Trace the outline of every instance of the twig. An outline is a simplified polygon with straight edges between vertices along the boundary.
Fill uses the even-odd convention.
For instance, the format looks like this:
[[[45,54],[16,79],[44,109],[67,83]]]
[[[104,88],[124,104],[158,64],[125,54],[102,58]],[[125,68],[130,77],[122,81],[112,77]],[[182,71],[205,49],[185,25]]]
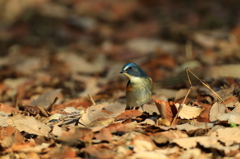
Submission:
[[[187,93],[182,103],[183,104],[180,104],[176,115],[175,116],[170,125],[172,126],[172,125],[175,121],[179,114],[182,109],[182,106],[185,102],[190,92],[193,88],[193,86],[189,86],[191,87],[189,88]]]
[[[214,93],[214,96],[215,94],[220,101],[221,99],[221,102],[224,102],[224,100],[210,87],[206,82],[202,80],[196,75],[187,67],[185,70],[187,75],[188,80],[190,87],[188,90],[187,94],[186,94],[184,99],[182,103],[182,105],[181,103],[178,109],[178,111],[171,123],[170,125],[172,125],[175,121],[179,114],[182,109],[182,106],[185,102],[190,92],[193,88],[192,83],[190,79],[189,73],[190,73],[198,80],[207,88],[213,93]]]
[[[89,94],[87,94],[89,98],[93,105],[97,105],[96,104],[91,95]]]
[[[215,95],[216,95],[218,99],[222,102],[224,102],[224,100],[210,87],[206,82],[202,80],[198,77],[188,68],[186,68],[187,74],[189,72],[197,79],[207,88]],[[189,76],[188,77],[190,80]]]
[[[59,97],[55,97],[54,101],[52,101],[54,102],[50,104],[45,110],[47,111],[51,111],[52,110],[52,106],[57,102],[58,98]]]

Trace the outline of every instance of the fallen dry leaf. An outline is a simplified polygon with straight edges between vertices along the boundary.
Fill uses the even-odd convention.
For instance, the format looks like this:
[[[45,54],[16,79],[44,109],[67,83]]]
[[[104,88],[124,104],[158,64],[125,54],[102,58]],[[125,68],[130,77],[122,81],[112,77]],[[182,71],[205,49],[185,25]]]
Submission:
[[[4,112],[0,112],[0,126],[3,127],[7,127],[8,125],[6,122],[6,121],[9,117],[9,114]]]
[[[216,121],[221,114],[225,113],[226,108],[225,105],[224,105],[220,103],[216,102],[217,103],[214,103],[210,111],[210,115],[209,113],[210,119],[209,117],[210,121]]]
[[[156,147],[156,146],[152,140],[147,136],[142,134],[139,134],[137,135],[133,138],[131,143],[129,144],[131,145],[135,146],[134,147],[133,151],[136,152],[147,151],[151,151],[155,149]]]
[[[84,142],[89,142],[89,143],[91,142],[93,137],[93,133],[91,129],[85,128],[73,128],[67,131],[62,131],[62,132],[61,136],[64,137],[66,137],[70,139],[71,138],[77,140],[77,139]]]
[[[173,105],[171,104],[170,106],[169,102],[159,100],[155,100],[156,105],[161,115],[162,120],[163,119],[167,119],[167,120],[170,124],[172,120],[175,115],[176,115],[177,111],[176,107]],[[164,123],[166,123],[165,121]]]
[[[116,131],[123,132],[127,132],[133,130],[137,127],[138,124],[136,122],[132,122],[130,123],[125,124],[119,123],[114,123],[110,124],[107,128],[113,133],[118,132]]]
[[[82,149],[81,152],[85,152],[90,156],[96,158],[94,157],[99,158],[105,158],[103,159],[107,158],[105,159],[109,158],[113,158],[115,155],[115,154],[112,147],[108,147],[107,145],[103,144],[99,144],[96,146],[89,146],[85,148]]]
[[[85,126],[88,128],[94,127],[107,126],[112,123],[115,119],[116,118],[108,118],[104,119],[99,119],[95,120]]]
[[[240,136],[240,128],[238,127],[235,127],[231,128],[222,128],[218,129],[210,134],[211,137],[218,137],[219,139],[220,140],[225,143],[226,147],[227,146],[231,145],[235,143],[240,143],[239,134]]]
[[[12,147],[15,144],[20,144],[20,145],[24,143],[24,139],[23,137],[17,129],[11,126],[10,126],[3,128],[5,127],[0,128],[0,133],[1,147],[5,149],[8,148]]]
[[[188,132],[189,131],[193,131],[199,129],[207,129],[212,128],[214,124],[212,123],[201,122],[197,123],[196,124],[196,121],[194,125],[190,123],[180,124],[182,125],[176,125],[175,127],[179,130],[184,130]]]
[[[83,116],[79,119],[79,123],[80,122],[86,125],[91,123],[92,121],[103,118],[108,118],[115,117],[120,114],[124,111],[126,106],[124,104],[118,103],[106,103],[106,102],[101,104],[95,105],[94,105],[90,107],[85,111],[87,112],[81,115]]]
[[[156,106],[156,104],[144,104],[143,107],[144,112],[146,112],[150,115],[154,115],[152,114],[155,113],[160,114]],[[142,113],[142,109],[138,109],[141,111]]]
[[[163,159],[167,159],[169,158],[165,155],[161,153],[159,153],[155,151],[140,151],[138,152],[137,152],[134,154],[133,155],[134,158],[143,158],[154,159],[159,158]]]
[[[119,120],[128,119],[140,116],[141,115],[143,114],[138,110],[132,109],[134,110],[126,110],[123,112],[118,116],[117,116],[115,120],[118,121]]]
[[[0,103],[0,111],[7,113],[19,112],[20,111],[10,106],[8,106],[2,103]]]
[[[28,116],[16,115],[7,119],[6,122],[9,125],[15,127],[20,131],[24,131],[30,134],[34,134],[42,136],[44,136],[48,137],[50,131],[50,127],[43,123],[37,120],[33,117]]]
[[[197,143],[201,143],[202,146],[202,143],[205,147],[206,145],[204,144],[210,145],[208,146],[216,144],[218,141],[218,139],[217,138],[202,136],[204,137],[197,137],[181,138],[174,139],[170,142],[173,143],[175,143],[179,145],[179,146],[184,148],[188,150],[189,149],[194,148],[192,147],[196,147]]]
[[[178,116],[182,119],[192,119],[198,117],[202,111],[203,110],[202,107],[187,106],[186,104],[182,104],[182,108]],[[180,104],[178,103],[175,104],[177,108],[178,108]]]
[[[42,106],[40,107],[46,108],[51,105],[54,101],[54,100],[56,97],[60,98],[61,96],[61,89],[55,89],[57,90],[52,90],[47,92],[43,94],[39,97],[31,102],[31,105],[38,106]]]
[[[111,131],[107,128],[102,128],[104,129],[100,130],[100,132],[94,135],[96,139],[103,141],[106,141],[111,142],[112,140],[112,136]]]
[[[194,149],[190,149],[186,151],[181,155],[180,154],[180,159],[186,159],[195,158],[193,159],[200,158],[207,158],[207,156],[204,157],[201,153],[201,150],[196,148],[192,148]]]
[[[197,121],[200,122],[210,122],[210,118],[209,120],[210,116],[210,111],[212,107],[211,105],[204,105],[203,103],[203,110],[197,118]]]
[[[234,104],[236,105],[235,108],[233,110],[227,113],[225,113],[219,114],[218,119],[221,121],[228,121],[228,123],[231,123],[240,124],[240,104],[239,102]]]
[[[181,99],[185,97],[188,91],[188,89],[180,89],[176,94],[174,100],[176,101]]]

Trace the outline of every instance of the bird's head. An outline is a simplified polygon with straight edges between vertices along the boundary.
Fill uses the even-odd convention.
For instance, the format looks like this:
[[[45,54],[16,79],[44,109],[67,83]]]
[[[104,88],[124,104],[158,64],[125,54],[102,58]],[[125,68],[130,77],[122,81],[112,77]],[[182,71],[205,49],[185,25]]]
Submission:
[[[129,63],[127,64],[122,67],[122,71],[119,73],[122,73],[129,78],[134,77],[147,77],[146,73],[143,72],[139,66],[134,63]]]

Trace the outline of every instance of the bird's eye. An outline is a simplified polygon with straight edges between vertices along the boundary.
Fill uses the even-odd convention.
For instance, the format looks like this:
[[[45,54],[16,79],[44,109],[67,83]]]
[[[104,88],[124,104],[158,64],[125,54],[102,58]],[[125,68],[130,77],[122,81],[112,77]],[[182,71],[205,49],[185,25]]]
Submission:
[[[133,67],[129,67],[127,68],[131,70],[132,68]]]

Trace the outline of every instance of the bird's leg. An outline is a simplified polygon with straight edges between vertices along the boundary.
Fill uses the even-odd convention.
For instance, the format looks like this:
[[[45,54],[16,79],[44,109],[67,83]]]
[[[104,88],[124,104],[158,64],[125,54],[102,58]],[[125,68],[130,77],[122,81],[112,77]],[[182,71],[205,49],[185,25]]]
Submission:
[[[128,106],[124,109],[126,110],[130,110],[130,107]]]
[[[143,105],[142,105],[139,107],[135,107],[136,111],[137,110],[141,107],[142,111],[144,112]]]

